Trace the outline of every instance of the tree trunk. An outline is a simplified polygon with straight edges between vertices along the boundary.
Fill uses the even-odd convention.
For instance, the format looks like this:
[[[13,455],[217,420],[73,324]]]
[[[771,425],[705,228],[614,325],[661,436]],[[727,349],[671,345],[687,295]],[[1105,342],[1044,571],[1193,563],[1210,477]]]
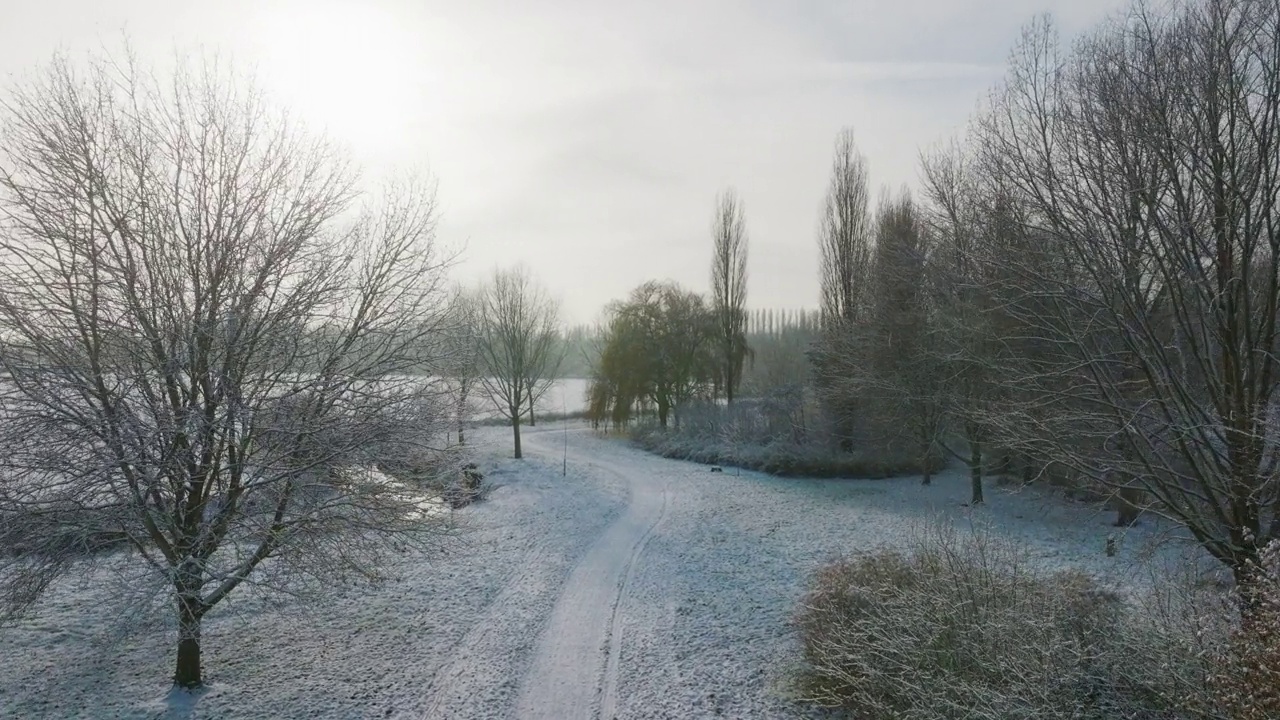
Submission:
[[[468,382],[464,379],[460,384],[460,388],[458,412],[458,441],[459,445],[465,445],[465,416],[466,400],[468,392]]]
[[[853,423],[847,415],[841,414],[836,421],[836,425],[838,436],[838,444],[840,451],[847,454],[853,452]]]
[[[528,390],[527,397],[529,412],[529,427],[535,427],[536,423],[534,407],[534,401],[532,393],[532,385],[530,385]]]
[[[1143,494],[1141,489],[1127,485],[1121,487],[1116,494],[1115,503],[1118,514],[1115,526],[1126,527],[1135,525],[1141,513],[1141,505],[1143,501]]]
[[[665,429],[668,425],[668,417],[670,408],[668,403],[663,402],[658,402],[658,414],[660,427]]]
[[[733,403],[734,395],[733,368],[733,361],[731,356],[726,367],[725,386],[726,405],[730,405]]]
[[[522,453],[520,429],[520,414],[518,408],[513,414],[512,419],[512,423],[514,443],[514,459],[522,459]]]
[[[180,593],[178,600],[179,635],[174,680],[174,686],[188,690],[203,686],[201,654],[201,628],[202,612],[199,607],[199,600]]]
[[[970,438],[970,457],[969,464],[971,472],[971,505],[979,505],[984,503],[982,469],[982,448],[981,441]]]
[[[931,485],[932,476],[931,457],[932,442],[926,441],[923,445],[921,455],[922,485],[928,486]]]

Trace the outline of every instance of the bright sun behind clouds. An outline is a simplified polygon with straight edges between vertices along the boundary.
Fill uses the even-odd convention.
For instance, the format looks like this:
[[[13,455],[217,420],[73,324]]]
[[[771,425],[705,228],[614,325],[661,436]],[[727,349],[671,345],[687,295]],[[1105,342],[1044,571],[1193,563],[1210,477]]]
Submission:
[[[286,0],[261,6],[252,25],[259,52],[261,78],[268,88],[313,127],[370,152],[384,151],[402,139],[415,105],[420,102],[423,66],[412,35],[390,14],[363,0]]]

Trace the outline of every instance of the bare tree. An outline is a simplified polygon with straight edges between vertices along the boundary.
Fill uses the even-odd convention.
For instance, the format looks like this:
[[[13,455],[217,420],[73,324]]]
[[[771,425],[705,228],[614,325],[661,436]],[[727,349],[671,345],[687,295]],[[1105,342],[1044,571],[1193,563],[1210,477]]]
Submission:
[[[536,426],[536,406],[551,388],[556,386],[567,350],[555,323],[545,328],[532,339],[530,355],[532,359],[529,365],[529,375],[525,381],[527,411],[530,426]]]
[[[1274,414],[1277,401],[1277,313],[1280,309],[1280,131],[1280,4],[1266,0],[1205,0],[1157,10],[1138,4],[1125,19],[1109,22],[1063,57],[1050,24],[1030,28],[1006,80],[977,126],[976,140],[986,174],[999,180],[1026,209],[1024,224],[1050,252],[1034,258],[1004,257],[1006,294],[1020,294],[1019,319],[1043,338],[1052,355],[1011,378],[1040,392],[1000,413],[1010,439],[1055,457],[1108,488],[1140,487],[1153,497],[1156,509],[1181,523],[1246,586],[1262,546],[1280,536],[1277,507],[1280,460]]]
[[[558,364],[549,360],[554,345],[546,339],[555,337],[558,324],[558,306],[533,279],[524,267],[509,270],[496,270],[489,284],[482,290],[480,308],[480,359],[483,370],[482,381],[496,408],[512,422],[515,459],[522,458],[520,427],[524,404],[536,396],[539,385],[544,393],[548,373],[554,373]]]
[[[998,255],[991,240],[994,213],[989,211],[993,203],[975,173],[974,163],[964,148],[954,145],[922,156],[922,171],[929,212],[926,218],[936,241],[927,267],[933,308],[932,337],[926,349],[926,360],[941,383],[939,396],[946,429],[938,446],[969,466],[972,504],[983,504],[984,448],[992,432],[987,421],[997,403],[999,384],[993,358],[1004,342],[995,324],[999,304],[991,294],[990,257]],[[947,439],[959,437],[966,447],[957,448]]]
[[[741,382],[744,365],[751,351],[746,340],[746,292],[748,244],[743,204],[731,188],[717,198],[715,215],[712,226],[714,244],[712,268],[712,291],[713,313],[716,319],[718,350],[721,380],[727,402],[731,404],[735,393]]]
[[[407,541],[422,541],[431,529],[410,473],[394,479],[376,472],[377,467],[431,469],[446,458],[429,444],[444,431],[446,393],[417,373],[435,371],[447,352],[435,340],[447,322],[441,289],[448,260],[434,243],[435,210],[430,186],[406,184],[365,207],[353,223],[339,221],[356,198],[353,175],[325,141],[305,137],[254,92],[215,67],[183,68],[163,85],[131,61],[97,60],[81,73],[59,57],[42,77],[6,97],[0,143],[0,364],[6,374],[0,397],[0,591],[8,618],[32,606],[58,574],[83,567],[76,558],[108,541],[124,544],[127,555],[173,603],[178,629],[174,683],[186,688],[202,685],[201,624],[207,613],[240,587],[326,592],[336,575],[377,578],[385,553]]]
[[[453,382],[456,395],[455,409],[456,431],[459,446],[465,444],[466,424],[473,414],[473,395],[477,385],[481,383],[480,346],[481,300],[476,293],[465,290],[459,290],[454,293],[450,310],[454,332],[450,338],[453,358],[448,367],[448,376]]]

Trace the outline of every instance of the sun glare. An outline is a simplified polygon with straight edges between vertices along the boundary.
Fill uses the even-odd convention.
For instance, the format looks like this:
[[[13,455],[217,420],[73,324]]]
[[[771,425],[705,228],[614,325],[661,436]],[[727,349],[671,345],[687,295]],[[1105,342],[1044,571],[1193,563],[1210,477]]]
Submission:
[[[254,23],[256,45],[260,48],[262,79],[280,99],[318,129],[324,129],[338,139],[374,151],[393,144],[400,138],[419,94],[414,89],[421,66],[410,37],[389,14],[367,3],[354,0],[284,1],[261,8]]]

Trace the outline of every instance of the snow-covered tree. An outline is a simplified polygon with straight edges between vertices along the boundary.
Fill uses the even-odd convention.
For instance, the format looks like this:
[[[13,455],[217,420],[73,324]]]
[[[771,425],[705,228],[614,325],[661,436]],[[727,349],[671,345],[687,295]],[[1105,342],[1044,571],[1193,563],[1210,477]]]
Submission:
[[[168,595],[178,628],[174,683],[185,689],[203,684],[201,629],[206,614],[240,588],[329,592],[335,577],[377,577],[385,552],[432,536],[413,483],[445,459],[431,447],[449,417],[446,390],[428,379],[446,364],[449,349],[438,342],[449,322],[443,287],[448,260],[435,241],[435,207],[431,185],[404,182],[353,211],[357,178],[328,142],[304,134],[249,86],[213,66],[181,67],[163,83],[127,58],[95,60],[83,71],[60,57],[40,76],[3,99],[0,153],[0,406],[0,610],[9,618],[33,606],[58,575],[84,567],[75,560],[103,544],[122,544],[126,560],[144,571],[132,586]],[[402,477],[378,475],[376,468],[395,469]]]
[[[561,357],[557,341],[559,306],[523,266],[508,270],[496,270],[480,296],[479,352],[483,383],[495,406],[512,423],[514,458],[522,458],[520,430],[522,418],[556,378]]]

